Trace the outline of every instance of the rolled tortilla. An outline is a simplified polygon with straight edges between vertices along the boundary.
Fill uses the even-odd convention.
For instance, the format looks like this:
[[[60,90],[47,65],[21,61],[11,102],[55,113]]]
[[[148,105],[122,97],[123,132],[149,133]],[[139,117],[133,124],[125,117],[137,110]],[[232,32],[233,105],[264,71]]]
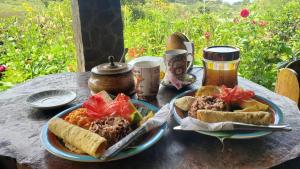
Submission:
[[[221,122],[229,121],[236,122],[252,124],[259,125],[267,125],[272,123],[273,119],[273,117],[271,113],[262,111],[252,112],[224,112],[220,111],[204,110],[198,110],[197,113],[197,119],[201,120],[202,121],[210,123]]]
[[[72,124],[60,118],[55,118],[49,122],[48,127],[50,131],[60,138],[61,138],[66,142],[77,148],[90,155],[97,158],[104,152],[107,144],[107,140],[103,137],[90,131]]]

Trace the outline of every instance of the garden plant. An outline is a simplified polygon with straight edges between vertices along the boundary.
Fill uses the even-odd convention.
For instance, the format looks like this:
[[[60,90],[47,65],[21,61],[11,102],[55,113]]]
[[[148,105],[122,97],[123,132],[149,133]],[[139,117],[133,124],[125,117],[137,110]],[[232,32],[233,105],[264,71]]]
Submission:
[[[246,1],[230,5],[221,1],[205,2],[199,0],[191,1],[143,0],[122,0],[122,12],[125,29],[124,30],[125,47],[129,47],[127,61],[140,56],[155,56],[162,57],[165,50],[166,40],[168,36],[174,32],[183,32],[195,45],[195,64],[201,65],[202,53],[203,48],[214,45],[232,45],[241,49],[241,62],[239,68],[239,75],[262,85],[272,90],[276,79],[278,65],[293,58],[297,58],[296,54],[300,47],[300,0],[255,0],[251,3]],[[76,57],[72,26],[71,0],[44,1],[40,0],[17,0],[13,13],[0,12],[0,91],[5,90],[17,84],[38,76],[55,73],[76,71]],[[0,0],[0,7],[12,11],[11,7],[8,2]]]

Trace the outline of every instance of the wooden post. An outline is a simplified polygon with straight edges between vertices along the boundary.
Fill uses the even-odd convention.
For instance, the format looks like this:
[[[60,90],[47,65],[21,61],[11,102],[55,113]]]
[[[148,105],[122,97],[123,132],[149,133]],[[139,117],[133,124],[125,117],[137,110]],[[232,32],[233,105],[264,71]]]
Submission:
[[[77,56],[78,71],[80,72],[89,71],[93,67],[102,63],[108,62],[108,56],[114,56],[116,61],[119,61],[124,49],[123,26],[121,14],[121,6],[119,0],[72,0],[73,22],[74,37],[76,46]]]

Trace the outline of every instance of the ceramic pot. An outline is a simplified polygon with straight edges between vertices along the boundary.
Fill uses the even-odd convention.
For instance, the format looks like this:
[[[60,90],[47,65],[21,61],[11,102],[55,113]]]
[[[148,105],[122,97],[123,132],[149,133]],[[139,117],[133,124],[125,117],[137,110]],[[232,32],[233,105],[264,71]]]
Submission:
[[[88,85],[91,91],[92,95],[104,90],[111,94],[116,95],[120,93],[123,93],[127,95],[132,95],[136,92],[135,91],[134,79],[132,71],[132,66],[125,63],[115,62],[113,60],[114,58],[110,56],[108,61],[111,63],[107,63],[101,64],[91,69],[92,74],[88,81]]]

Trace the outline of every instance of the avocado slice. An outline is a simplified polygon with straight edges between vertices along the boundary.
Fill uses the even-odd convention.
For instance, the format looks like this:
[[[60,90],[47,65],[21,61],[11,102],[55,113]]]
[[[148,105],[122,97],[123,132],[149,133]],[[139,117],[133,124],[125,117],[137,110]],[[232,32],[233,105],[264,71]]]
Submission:
[[[143,118],[143,117],[140,112],[136,111],[135,112],[131,114],[131,122],[132,124],[136,124],[140,122]]]

